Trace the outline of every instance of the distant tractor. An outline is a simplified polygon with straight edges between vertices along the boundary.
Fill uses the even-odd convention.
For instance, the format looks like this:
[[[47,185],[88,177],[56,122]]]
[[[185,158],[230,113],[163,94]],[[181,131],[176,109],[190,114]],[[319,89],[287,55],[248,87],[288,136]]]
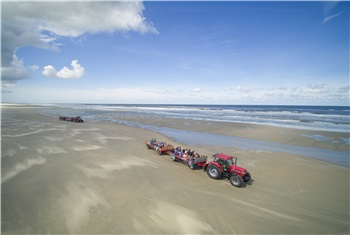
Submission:
[[[61,116],[60,115],[59,120],[64,121],[66,121],[78,123],[82,123],[84,122],[83,119],[82,120],[80,116],[74,117],[69,117]]]
[[[249,172],[245,169],[241,167],[237,166],[237,158],[232,156],[226,155],[221,153],[213,154],[214,160],[208,163],[204,166],[204,171],[207,171],[208,176],[213,179],[228,178],[231,184],[236,187],[240,187],[245,183],[243,182],[248,182],[251,180],[251,176]]]

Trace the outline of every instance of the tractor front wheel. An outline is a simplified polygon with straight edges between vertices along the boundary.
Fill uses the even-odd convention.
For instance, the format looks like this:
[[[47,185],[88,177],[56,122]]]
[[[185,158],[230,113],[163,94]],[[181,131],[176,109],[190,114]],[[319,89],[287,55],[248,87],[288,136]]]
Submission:
[[[243,185],[243,181],[242,177],[241,177],[237,175],[231,175],[229,179],[231,184],[236,187],[241,187]]]
[[[250,173],[248,171],[243,178],[244,182],[246,182],[250,181],[251,177]]]
[[[222,172],[216,165],[212,165],[212,164],[208,166],[207,171],[208,176],[213,179],[218,179],[222,177]]]

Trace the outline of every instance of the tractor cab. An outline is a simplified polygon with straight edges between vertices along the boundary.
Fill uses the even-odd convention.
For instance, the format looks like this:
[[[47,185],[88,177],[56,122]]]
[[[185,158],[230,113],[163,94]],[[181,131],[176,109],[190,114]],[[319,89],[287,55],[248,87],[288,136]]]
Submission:
[[[223,154],[218,154],[220,153],[213,155],[214,160],[212,161],[219,163],[223,168],[225,172],[230,172],[236,167],[237,159],[236,157],[231,156]]]

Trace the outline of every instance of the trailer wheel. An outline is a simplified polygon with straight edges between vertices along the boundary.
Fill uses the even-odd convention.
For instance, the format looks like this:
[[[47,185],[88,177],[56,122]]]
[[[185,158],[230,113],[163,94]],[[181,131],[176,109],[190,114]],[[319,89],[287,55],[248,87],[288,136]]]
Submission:
[[[222,177],[222,172],[217,166],[210,164],[207,169],[207,173],[210,178],[214,179],[218,179]]]
[[[241,177],[237,175],[231,175],[229,179],[231,184],[236,187],[241,187],[243,185],[243,181],[242,177]]]
[[[186,163],[188,167],[192,170],[194,170],[194,164],[192,162],[188,162]]]

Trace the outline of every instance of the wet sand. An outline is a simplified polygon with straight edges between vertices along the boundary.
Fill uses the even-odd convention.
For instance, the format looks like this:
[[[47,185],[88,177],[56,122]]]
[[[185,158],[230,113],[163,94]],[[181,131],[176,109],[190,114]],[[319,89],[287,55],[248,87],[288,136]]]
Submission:
[[[198,234],[202,233],[217,234],[349,234],[349,168],[340,166],[306,157],[260,150],[252,150],[240,149],[238,145],[233,147],[211,146],[196,146],[177,143],[162,135],[148,130],[110,123],[88,122],[82,124],[65,122],[38,114],[33,107],[8,106],[2,107],[1,182],[1,222],[3,234],[71,234],[75,233],[86,234],[152,234],[185,233]],[[201,170],[191,170],[181,163],[173,162],[165,155],[160,156],[153,151],[146,149],[144,142],[153,137],[208,155],[220,152],[237,155],[239,166],[247,168],[251,173],[253,181],[242,188],[233,188],[227,180],[212,180]],[[287,131],[283,129],[259,127],[253,125],[214,123],[206,124],[196,121],[167,119],[165,120],[138,120],[174,128],[245,137],[284,143],[338,150],[343,150],[349,147],[339,143],[313,140],[300,134],[329,136],[331,138],[344,138],[344,134],[289,129],[287,134],[279,134]]]

